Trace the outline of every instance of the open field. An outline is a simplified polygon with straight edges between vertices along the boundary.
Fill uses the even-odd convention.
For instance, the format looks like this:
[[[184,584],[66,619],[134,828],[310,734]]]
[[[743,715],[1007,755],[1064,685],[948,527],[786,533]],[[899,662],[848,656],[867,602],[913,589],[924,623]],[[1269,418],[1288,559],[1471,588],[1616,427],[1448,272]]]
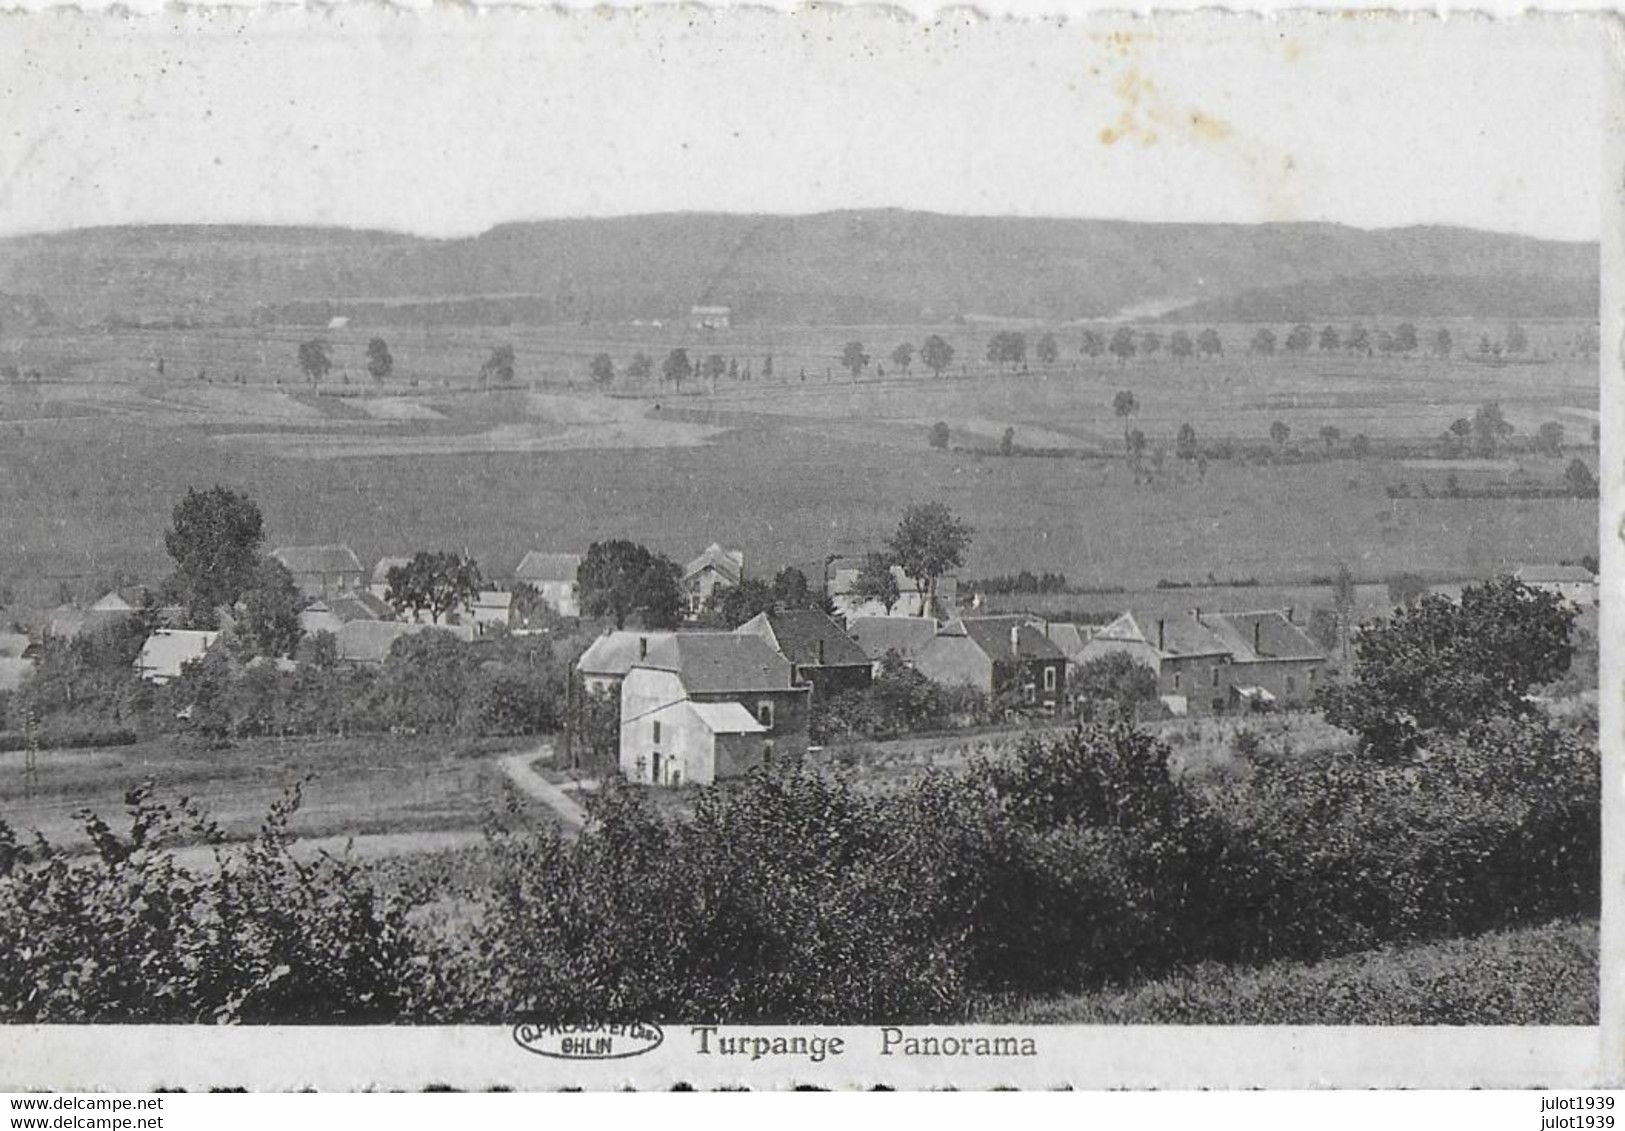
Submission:
[[[223,750],[207,750],[169,738],[114,749],[42,751],[33,783],[24,782],[22,752],[0,754],[0,817],[25,836],[37,830],[57,845],[76,847],[87,843],[74,813],[89,808],[118,829],[127,789],[151,778],[161,800],[193,799],[234,839],[254,835],[272,802],[308,775],[301,807],[290,822],[290,830],[303,838],[376,834],[425,835],[425,847],[439,843],[432,834],[453,831],[477,832],[488,814],[504,808],[514,796],[494,759],[499,751],[534,746],[534,740],[486,741],[464,750],[452,739],[372,736],[322,740],[243,740]],[[519,811],[546,821],[545,810],[518,798]]]
[[[382,388],[330,379],[314,391],[290,371],[298,332],[246,330],[121,332],[7,339],[0,355],[33,356],[53,380],[0,385],[0,506],[9,536],[0,547],[0,579],[24,607],[57,604],[61,581],[81,599],[119,576],[152,578],[168,568],[161,537],[171,505],[188,487],[218,482],[248,490],[265,511],[271,544],[347,541],[365,561],[422,547],[466,544],[492,575],[503,576],[529,548],[580,549],[594,539],[627,535],[684,560],[712,540],[743,546],[752,571],[796,563],[816,579],[823,554],[860,551],[885,537],[908,502],[942,498],[978,530],[965,576],[1029,569],[1063,571],[1074,584],[1149,587],[1159,580],[1249,577],[1298,586],[1346,561],[1362,579],[1409,571],[1440,577],[1473,577],[1528,561],[1573,558],[1595,550],[1595,505],[1587,500],[1388,499],[1387,485],[1504,476],[1504,465],[1423,466],[1383,456],[1382,442],[1429,439],[1484,400],[1498,399],[1521,436],[1554,419],[1587,460],[1598,386],[1590,364],[1552,354],[1574,325],[1530,326],[1537,360],[1514,365],[1319,354],[1268,359],[1089,361],[1002,375],[977,362],[987,328],[920,326],[731,331],[689,342],[692,355],[714,349],[747,362],[775,350],[775,380],[616,391],[613,397],[566,387],[599,347],[622,360],[638,347],[654,355],[697,332],[644,326],[431,329],[421,357],[410,334],[394,336],[398,375]],[[1289,424],[1293,444],[1313,449],[1325,424],[1378,441],[1373,457],[1277,464],[1211,460],[1204,474],[1169,457],[1155,487],[1138,483],[1119,457],[1123,424],[1110,407],[1115,389],[1132,389],[1142,406],[1132,422],[1166,450],[1180,422],[1193,422],[1201,439],[1264,443],[1273,420]],[[844,338],[917,340],[936,329],[961,344],[969,376],[850,379],[832,360]],[[1001,458],[929,449],[926,434],[937,419],[949,424],[957,448],[993,448],[1007,427],[1021,446],[1064,449],[1076,458]],[[515,342],[521,387],[483,392],[472,384],[480,360],[495,339]],[[221,377],[259,358],[243,386],[180,380],[199,367]],[[1514,463],[1545,482],[1562,476],[1563,458],[1519,457]],[[343,330],[336,354],[359,356],[366,333]],[[1230,326],[1226,337],[1238,351],[1246,330]]]
[[[1278,963],[1255,969],[1210,964],[1147,983],[1024,1002],[988,1004],[978,1011],[978,1021],[997,1024],[1422,1025],[1596,1025],[1599,1005],[1598,926],[1594,918],[1495,931],[1477,937],[1382,948],[1315,963]]]

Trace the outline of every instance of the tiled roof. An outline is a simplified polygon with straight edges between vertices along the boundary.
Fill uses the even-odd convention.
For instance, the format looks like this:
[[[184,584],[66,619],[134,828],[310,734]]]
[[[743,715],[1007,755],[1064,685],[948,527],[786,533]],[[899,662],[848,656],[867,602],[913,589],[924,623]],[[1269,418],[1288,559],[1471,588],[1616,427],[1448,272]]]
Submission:
[[[1045,631],[1050,640],[1064,653],[1070,657],[1077,655],[1091,638],[1092,630],[1072,623],[1055,622],[1047,625]]]
[[[926,617],[858,617],[851,622],[850,633],[866,656],[872,661],[881,660],[888,652],[895,651],[904,658],[910,658],[933,639],[937,631],[936,620]]]
[[[272,551],[270,556],[281,562],[292,574],[320,574],[363,573],[363,567],[354,552],[347,545],[316,545],[306,546],[280,547]]]
[[[576,554],[529,551],[522,559],[515,572],[516,579],[530,583],[547,582],[576,582],[582,561],[581,556]]]
[[[832,618],[817,610],[790,610],[759,614],[740,628],[738,632],[748,632],[765,625],[776,642],[779,652],[792,663],[803,666],[861,666],[870,663],[868,656],[841,628]]]
[[[1308,660],[1324,659],[1326,654],[1280,611],[1267,610],[1257,612],[1202,614],[1201,622],[1225,645],[1235,662],[1281,659]]]
[[[620,630],[603,634],[593,641],[576,662],[576,669],[586,675],[622,677],[641,659],[640,640],[646,641],[649,648],[673,635],[669,632],[643,632]]]
[[[1094,633],[1095,639],[1144,643],[1168,656],[1226,654],[1231,650],[1190,613],[1159,616],[1129,611]]]
[[[1011,653],[1011,631],[1016,631],[1017,653],[1023,660],[1042,660],[1065,659],[1065,654],[1024,616],[992,616],[990,617],[965,618],[957,622],[985,653],[994,659],[1007,658]]]
[[[373,569],[370,581],[376,585],[386,585],[388,581],[388,573],[395,568],[404,568],[410,564],[410,559],[403,557],[387,557],[379,559]]]
[[[769,729],[756,719],[746,707],[736,702],[692,702],[688,705],[713,733],[729,734],[752,733],[765,733]]]
[[[1579,566],[1547,565],[1527,565],[1518,569],[1514,575],[1516,580],[1529,584],[1550,583],[1592,583],[1597,579],[1589,570]]]
[[[688,580],[710,567],[727,580],[737,583],[743,575],[743,552],[738,550],[725,550],[717,543],[712,543],[706,550],[686,565],[682,580]]]
[[[666,640],[651,643],[647,659],[633,665],[675,672],[690,694],[792,689],[791,665],[760,637],[727,632],[672,633]]]
[[[336,618],[346,623],[359,620],[372,621],[386,621],[395,619],[394,610],[385,602],[369,592],[363,590],[336,596],[326,602],[327,608]]]
[[[448,632],[465,642],[473,637],[466,626],[435,625],[430,623],[366,620],[354,620],[344,624],[336,635],[338,659],[355,662],[383,663],[395,641],[405,636],[429,630]]]
[[[147,676],[168,679],[179,678],[183,664],[201,658],[219,636],[218,632],[171,629],[158,629],[146,639],[136,663],[138,671]]]

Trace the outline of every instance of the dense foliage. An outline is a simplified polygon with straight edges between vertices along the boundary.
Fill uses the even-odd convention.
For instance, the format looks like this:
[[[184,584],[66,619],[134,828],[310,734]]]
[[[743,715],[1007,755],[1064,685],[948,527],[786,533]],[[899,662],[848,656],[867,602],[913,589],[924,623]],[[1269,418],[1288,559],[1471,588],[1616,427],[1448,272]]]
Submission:
[[[1505,577],[1465,588],[1458,603],[1438,595],[1425,595],[1397,609],[1391,617],[1366,623],[1354,641],[1353,681],[1328,689],[1322,699],[1328,721],[1359,733],[1370,752],[1397,758],[1415,750],[1429,732],[1461,734],[1487,719],[1502,715],[1527,715],[1533,708],[1527,697],[1533,687],[1553,681],[1567,671],[1573,655],[1573,610],[1561,598]]]
[[[1016,756],[874,792],[804,771],[758,772],[697,795],[691,818],[654,807],[647,791],[607,778],[577,840],[542,831],[499,835],[466,932],[432,936],[352,862],[290,858],[276,813],[265,838],[206,874],[187,872],[162,845],[172,819],[138,795],[127,840],[91,823],[94,857],[76,859],[44,846],[25,854],[8,831],[0,835],[0,938],[12,959],[0,976],[0,1011],[12,1019],[238,1020],[598,1018],[865,1021],[960,1017],[991,995],[1044,993],[1142,981],[1197,963],[1328,958],[1382,944],[1460,935],[1598,910],[1600,867],[1599,783],[1594,733],[1539,717],[1505,718],[1431,745],[1426,756],[1403,765],[1330,755],[1257,764],[1243,779],[1204,783],[1173,778],[1162,743],[1116,720],[1025,744]]]
[[[880,671],[867,687],[846,690],[821,701],[815,698],[811,723],[813,741],[822,743],[846,737],[881,739],[985,723],[993,717],[987,695],[967,686],[948,686],[933,681],[902,661],[894,652],[883,658]]]

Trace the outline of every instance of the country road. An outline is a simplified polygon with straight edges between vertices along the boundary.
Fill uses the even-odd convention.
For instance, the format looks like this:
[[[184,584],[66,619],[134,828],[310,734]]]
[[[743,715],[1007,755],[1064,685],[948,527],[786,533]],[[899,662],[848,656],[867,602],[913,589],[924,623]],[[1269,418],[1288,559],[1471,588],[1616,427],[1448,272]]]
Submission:
[[[551,760],[553,753],[551,744],[544,744],[535,750],[506,755],[498,759],[500,765],[516,788],[551,808],[559,820],[564,832],[572,835],[580,832],[586,821],[586,813],[564,790],[550,782],[532,768],[532,763],[539,760]]]

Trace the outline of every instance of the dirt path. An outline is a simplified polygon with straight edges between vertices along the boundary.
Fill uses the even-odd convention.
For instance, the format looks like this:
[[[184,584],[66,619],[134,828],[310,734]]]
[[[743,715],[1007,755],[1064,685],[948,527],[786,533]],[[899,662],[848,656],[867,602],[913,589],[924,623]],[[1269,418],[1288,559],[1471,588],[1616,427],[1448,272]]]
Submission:
[[[572,834],[579,833],[586,821],[586,813],[568,794],[532,769],[532,763],[539,760],[550,760],[553,755],[551,744],[544,744],[535,750],[502,756],[497,760],[516,788],[548,806],[557,816],[565,833]]]

